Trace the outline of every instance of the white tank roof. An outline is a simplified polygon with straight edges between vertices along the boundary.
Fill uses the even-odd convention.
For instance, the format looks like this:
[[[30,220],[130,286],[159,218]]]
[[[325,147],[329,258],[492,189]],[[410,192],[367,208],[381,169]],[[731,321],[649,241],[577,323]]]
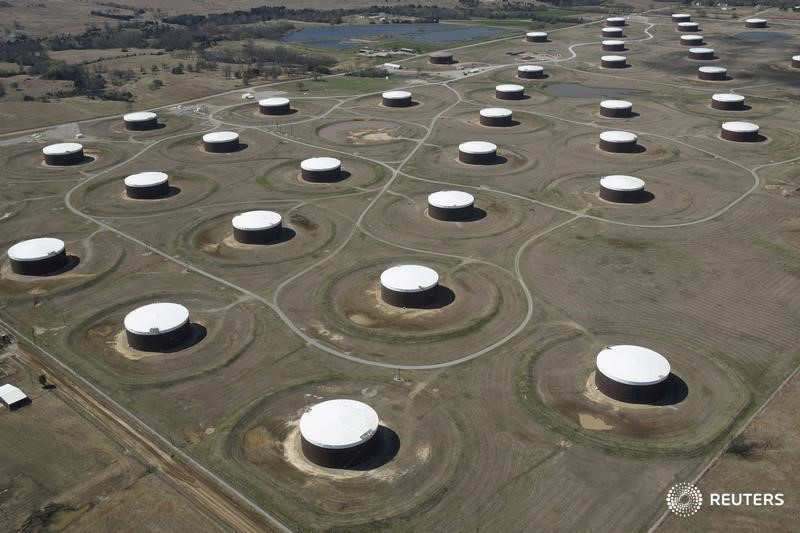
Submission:
[[[531,37],[545,37],[549,34],[547,32],[531,31],[533,32],[528,32],[527,31],[526,36]]]
[[[723,67],[713,66],[702,66],[704,67],[699,67],[698,71],[705,73],[726,73],[727,69]]]
[[[306,159],[301,162],[301,169],[308,171],[330,171],[341,167],[341,161],[338,159],[330,157],[315,157]]]
[[[636,134],[628,132],[622,131],[605,131],[600,134],[600,139],[607,142],[618,143],[625,143],[636,142],[638,138]]]
[[[391,100],[412,98],[412,93],[408,91],[397,90],[395,91],[389,91],[382,93],[382,98]]]
[[[535,65],[521,65],[517,67],[518,72],[541,72],[545,69],[541,66]]]
[[[331,449],[342,449],[354,447],[367,441],[377,432],[379,421],[377,413],[370,406],[358,401],[346,399],[336,399],[319,403],[313,406],[302,415],[299,422],[299,426],[302,437],[307,441],[316,446]]]
[[[290,99],[283,97],[272,97],[268,98],[259,100],[259,106],[264,107],[280,107],[290,104]]]
[[[601,45],[613,46],[617,46],[624,45],[626,41],[618,40],[603,40]]]
[[[732,121],[730,122],[724,122],[722,125],[722,129],[732,132],[743,133],[754,133],[759,131],[759,126],[756,124],[748,122]]]
[[[459,151],[462,152],[472,154],[488,154],[496,152],[497,146],[493,143],[482,141],[467,141],[459,145]]]
[[[713,95],[712,96],[712,100],[729,103],[742,102],[745,100],[745,96],[737,94],[731,93],[718,93]]]
[[[460,191],[441,191],[433,193],[428,196],[428,204],[443,209],[454,209],[463,208],[473,204],[474,202],[474,197],[468,193]]]
[[[691,53],[703,53],[701,54],[710,53],[714,54],[714,49],[705,47],[693,47],[689,49],[690,54]]]
[[[227,131],[222,131],[220,132],[214,132],[203,135],[202,140],[208,143],[225,143],[237,140],[239,139],[239,134],[235,132]]]
[[[499,118],[508,117],[512,116],[512,112],[510,109],[495,107],[485,108],[480,110],[479,114],[484,117],[491,118]]]
[[[433,288],[438,284],[439,277],[436,271],[428,267],[412,264],[405,264],[392,267],[382,272],[380,279],[381,285],[386,288],[397,292],[419,292]]]
[[[22,391],[22,390],[15,386],[10,384],[5,384],[0,387],[0,398],[2,398],[4,402],[10,405],[25,399],[29,397]]]
[[[601,57],[601,61],[612,62],[623,62],[627,60],[626,56],[614,55],[605,55]]]
[[[520,92],[524,91],[524,86],[516,84],[502,84],[496,86],[496,90],[502,92]]]
[[[682,41],[689,42],[695,42],[699,43],[703,41],[703,36],[699,34],[693,34],[689,35],[681,35],[680,38]]]
[[[627,109],[632,108],[632,103],[628,101],[622,100],[605,100],[600,103],[601,107],[609,109]]]
[[[605,19],[608,22],[624,22],[626,19],[623,17],[609,17]]]
[[[163,184],[168,181],[168,174],[161,172],[143,172],[127,176],[124,180],[125,185],[129,187],[150,187]]]
[[[747,23],[763,23],[767,22],[766,19],[760,18],[749,18],[744,21]]]
[[[39,261],[58,254],[65,250],[65,244],[62,240],[55,238],[43,237],[22,241],[14,245],[9,248],[7,254],[10,259],[17,261]]]
[[[134,112],[123,115],[123,120],[126,122],[143,122],[152,120],[157,118],[157,114],[153,112]]]
[[[174,303],[153,303],[138,308],[127,314],[124,320],[124,326],[126,330],[132,333],[140,335],[155,335],[167,333],[176,330],[181,327],[189,321],[189,311],[185,306]]]
[[[688,17],[692,16],[690,14],[682,13],[676,13],[671,15],[673,16],[671,17],[677,17],[679,18]]]
[[[637,177],[624,175],[609,175],[601,178],[600,183],[601,187],[610,190],[625,192],[630,191],[636,191],[644,189],[645,183],[643,180]]]
[[[696,27],[700,25],[696,22],[679,22],[678,25],[680,27],[688,28],[689,27]]]
[[[603,27],[601,32],[608,33],[617,33],[622,34],[623,30],[621,27]]]
[[[608,347],[599,352],[596,359],[597,370],[610,379],[619,383],[636,386],[643,386],[656,384],[666,380],[670,373],[670,364],[661,354],[644,347],[629,345],[617,345]]]
[[[800,55],[796,55],[792,57],[792,60],[796,61],[800,61]]]
[[[234,228],[245,231],[256,231],[269,229],[281,224],[282,219],[281,215],[275,212],[266,210],[253,210],[255,211],[244,212],[233,217],[232,224]]]
[[[65,155],[74,154],[80,152],[83,148],[82,144],[76,143],[59,143],[46,146],[42,149],[43,155]]]

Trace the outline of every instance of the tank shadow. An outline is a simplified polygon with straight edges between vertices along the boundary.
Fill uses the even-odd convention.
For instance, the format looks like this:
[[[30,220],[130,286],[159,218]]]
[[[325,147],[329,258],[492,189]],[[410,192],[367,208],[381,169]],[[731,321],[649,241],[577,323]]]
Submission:
[[[45,273],[36,275],[35,277],[51,277],[60,275],[70,271],[76,268],[80,263],[80,257],[73,255],[67,255],[66,259],[66,263],[61,267],[55,270],[50,271]]]
[[[645,403],[649,405],[660,406],[666,406],[675,405],[682,402],[688,397],[689,391],[688,386],[685,381],[675,374],[674,373],[670,373],[666,381],[666,392],[661,398]]]
[[[190,323],[190,331],[188,339],[183,343],[164,351],[163,353],[175,353],[189,348],[201,342],[207,335],[207,328],[202,325],[194,323]]]
[[[400,449],[400,439],[396,432],[386,426],[380,425],[377,430],[373,438],[377,439],[377,444],[374,452],[371,456],[349,466],[344,467],[345,470],[364,471],[374,469],[382,466],[386,464],[394,458]],[[358,456],[355,460],[359,460]]]

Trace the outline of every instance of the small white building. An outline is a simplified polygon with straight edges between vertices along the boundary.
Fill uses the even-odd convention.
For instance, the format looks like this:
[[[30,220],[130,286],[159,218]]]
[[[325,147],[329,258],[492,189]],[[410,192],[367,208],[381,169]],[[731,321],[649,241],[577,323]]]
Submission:
[[[11,411],[15,410],[31,402],[30,398],[21,390],[15,386],[8,384],[0,386],[0,402]]]

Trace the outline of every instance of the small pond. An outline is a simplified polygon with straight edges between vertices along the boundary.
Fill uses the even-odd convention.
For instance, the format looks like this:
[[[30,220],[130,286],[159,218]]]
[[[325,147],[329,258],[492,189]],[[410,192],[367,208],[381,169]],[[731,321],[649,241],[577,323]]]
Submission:
[[[764,31],[751,31],[747,32],[741,32],[734,35],[734,38],[745,41],[755,42],[768,41],[784,41],[793,39],[793,36],[785,33]]]

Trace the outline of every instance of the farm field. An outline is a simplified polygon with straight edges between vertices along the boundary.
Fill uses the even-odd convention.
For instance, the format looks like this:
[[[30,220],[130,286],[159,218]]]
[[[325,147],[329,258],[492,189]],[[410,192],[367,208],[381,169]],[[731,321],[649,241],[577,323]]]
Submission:
[[[550,31],[548,43],[529,43],[522,34],[451,49],[455,64],[433,65],[427,56],[410,57],[389,79],[335,76],[238,88],[220,85],[214,94],[179,108],[144,99],[161,123],[152,131],[126,131],[121,115],[85,120],[71,115],[36,137],[8,128],[0,143],[0,300],[0,328],[42,360],[59,361],[109,397],[142,425],[224,482],[243,508],[257,508],[263,529],[351,531],[431,531],[445,525],[454,531],[680,531],[687,525],[705,530],[726,519],[743,530],[761,525],[761,515],[716,513],[664,520],[666,491],[673,483],[693,480],[738,439],[756,443],[754,459],[725,454],[697,483],[704,489],[731,482],[743,471],[741,490],[769,487],[790,494],[800,486],[776,466],[797,441],[796,378],[750,424],[750,420],[800,364],[800,270],[798,144],[800,69],[790,66],[800,38],[800,26],[778,18],[765,30],[786,39],[753,39],[740,20],[695,17],[716,60],[690,60],[667,10],[632,16],[623,31],[628,68],[601,67],[601,21]],[[297,420],[314,403],[335,398],[357,399],[372,406],[400,444],[380,465],[342,470],[318,467],[303,456]],[[614,343],[644,345],[666,356],[682,393],[661,404],[633,405],[606,398],[594,384],[596,354]],[[142,352],[126,345],[123,318],[133,309],[159,300],[185,305],[197,334],[191,343],[168,353]],[[437,304],[419,309],[392,307],[381,298],[379,278],[384,269],[404,262],[425,265],[439,273]],[[14,242],[46,235],[64,240],[71,267],[54,276],[16,275],[5,256]],[[284,231],[273,245],[249,245],[235,240],[231,219],[242,212],[262,209],[280,213]],[[454,189],[474,195],[476,215],[462,222],[437,221],[426,208],[429,193]],[[0,441],[22,426],[68,410],[56,395],[41,394],[17,414],[0,410]],[[622,205],[599,197],[599,178],[616,174],[638,176],[646,183],[642,201]],[[168,173],[171,193],[158,201],[127,197],[123,178],[145,170]],[[26,493],[12,487],[4,504],[9,528],[19,528],[32,509],[67,489]],[[344,174],[332,183],[312,183],[302,178],[300,162],[311,157],[338,157]],[[87,156],[76,166],[44,164],[43,146],[77,139]],[[482,140],[498,146],[490,165],[468,164],[459,159],[459,144]],[[636,149],[614,154],[598,147],[599,134],[614,129],[637,134]],[[234,130],[242,143],[232,153],[212,153],[203,148],[203,134]],[[760,127],[756,143],[721,139],[725,121],[752,121]],[[508,107],[514,118],[506,128],[480,124],[480,109]],[[176,490],[174,523],[194,526],[193,499]],[[625,119],[600,115],[601,99],[630,100],[634,113]],[[277,117],[259,113],[259,98],[288,97],[293,111]],[[711,96],[722,91],[746,96],[743,110],[712,109]],[[412,92],[411,107],[383,106],[381,92],[392,89]],[[796,501],[764,522],[773,530],[791,529]],[[723,81],[700,81],[696,68],[709,64],[729,69]],[[100,433],[90,441],[110,464],[120,451]],[[520,100],[498,100],[494,86],[511,83],[525,87]],[[543,79],[519,79],[516,68],[524,63],[544,66]],[[51,442],[31,438],[26,457],[49,453]],[[143,464],[126,458],[127,480],[142,474]],[[85,457],[63,456],[64,465],[79,473]],[[169,487],[167,474],[143,476],[142,480]],[[33,459],[24,458],[0,467],[13,473]],[[19,373],[23,388],[36,388]]]
[[[4,460],[0,466],[3,481],[0,490],[0,526],[4,531],[103,530],[123,530],[134,521],[140,531],[191,530],[224,531],[222,525],[188,500],[157,474],[155,469],[141,462],[126,449],[115,442],[91,419],[64,400],[58,387],[47,390],[40,387],[36,375],[32,375],[28,366],[23,364],[19,350],[11,348],[0,354],[0,372],[6,381],[11,379],[25,388],[36,407],[12,413],[0,409],[0,445],[7,450],[13,450],[13,460]]]

